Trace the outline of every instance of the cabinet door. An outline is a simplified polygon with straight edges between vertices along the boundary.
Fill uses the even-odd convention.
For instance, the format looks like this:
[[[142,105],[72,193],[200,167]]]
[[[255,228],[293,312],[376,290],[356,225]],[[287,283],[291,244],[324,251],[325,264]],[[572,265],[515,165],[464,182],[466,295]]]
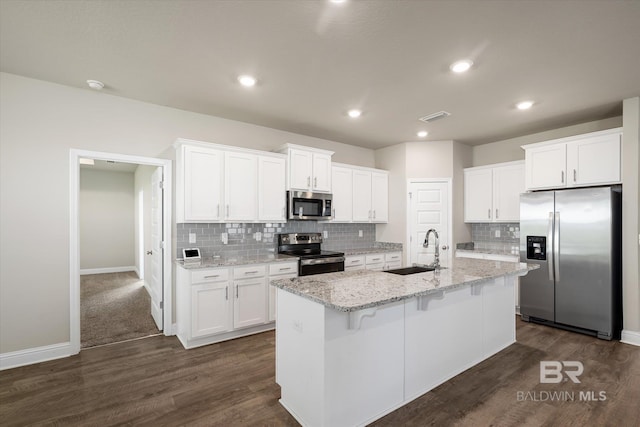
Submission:
[[[353,222],[370,222],[372,216],[371,183],[371,172],[357,170],[353,170],[353,185],[352,189],[353,193]]]
[[[372,218],[373,222],[383,223],[388,221],[388,174],[382,173],[372,172],[371,176],[372,198]]]
[[[524,164],[505,166],[493,168],[493,208],[494,220],[497,222],[519,222],[520,204],[520,194],[525,191],[525,177]]]
[[[333,198],[332,202],[333,206],[333,222],[348,222],[352,220],[353,212],[352,201],[353,203],[353,190],[352,169],[348,168],[334,166],[332,169],[332,174]]]
[[[290,163],[289,168],[289,187],[292,189],[303,190],[305,191],[311,189],[311,185],[313,162],[313,156],[311,152],[295,149],[289,149],[289,159]]]
[[[260,155],[258,167],[258,220],[263,221],[286,222],[285,214],[286,204],[286,163],[284,158],[264,157]]]
[[[567,179],[566,174],[566,144],[556,144],[552,145],[526,149],[525,153],[526,173],[526,188],[529,190],[535,189],[556,188],[561,188],[566,186]]]
[[[251,154],[231,152],[225,153],[225,203],[224,220],[246,220],[248,221],[257,220],[257,156]]]
[[[184,221],[216,221],[221,219],[222,190],[224,153],[220,151],[196,147],[184,147],[184,162],[183,166],[184,180],[184,186],[182,190],[184,195]]]
[[[567,175],[568,186],[577,186],[599,184],[617,183],[621,181],[621,135],[618,133],[609,135],[595,136],[567,143]]]
[[[208,283],[192,285],[191,290],[191,338],[195,338],[225,332],[231,330],[230,313],[230,297],[229,282],[220,282],[218,283]]]
[[[494,217],[492,209],[493,187],[493,173],[491,167],[486,169],[464,170],[464,218],[465,222],[491,222]]]
[[[332,188],[331,177],[332,179],[331,157],[332,156],[318,153],[313,153],[313,162],[312,187],[314,191],[323,192],[331,192]]]
[[[264,323],[266,319],[266,280],[263,276],[259,278],[239,280],[235,280],[234,311],[234,328],[241,328]]]

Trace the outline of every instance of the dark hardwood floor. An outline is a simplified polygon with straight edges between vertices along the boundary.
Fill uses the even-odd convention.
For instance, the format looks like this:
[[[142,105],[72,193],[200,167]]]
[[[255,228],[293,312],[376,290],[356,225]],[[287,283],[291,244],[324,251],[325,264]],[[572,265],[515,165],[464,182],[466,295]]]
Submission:
[[[280,391],[274,380],[274,332],[261,334],[191,350],[184,350],[176,338],[160,336],[84,350],[78,356],[0,372],[0,423],[4,426],[44,425],[85,425],[107,426],[114,425],[293,426],[298,424],[278,403]],[[640,348],[523,322],[517,319],[517,343],[373,424],[377,426],[606,426],[640,426]],[[584,363],[584,372],[579,378],[582,383],[540,384],[538,363],[544,360],[575,360]],[[606,394],[605,401],[581,401],[579,391]]]

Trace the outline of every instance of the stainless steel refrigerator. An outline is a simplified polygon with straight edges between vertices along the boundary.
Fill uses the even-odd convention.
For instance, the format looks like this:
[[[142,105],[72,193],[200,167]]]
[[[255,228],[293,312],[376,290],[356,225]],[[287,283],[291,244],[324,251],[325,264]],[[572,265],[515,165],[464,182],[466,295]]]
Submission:
[[[621,186],[613,186],[536,192],[522,194],[520,200],[520,258],[522,262],[539,264],[540,268],[520,278],[520,309],[523,320],[536,322],[593,335],[603,339],[619,339],[622,325],[621,290]]]

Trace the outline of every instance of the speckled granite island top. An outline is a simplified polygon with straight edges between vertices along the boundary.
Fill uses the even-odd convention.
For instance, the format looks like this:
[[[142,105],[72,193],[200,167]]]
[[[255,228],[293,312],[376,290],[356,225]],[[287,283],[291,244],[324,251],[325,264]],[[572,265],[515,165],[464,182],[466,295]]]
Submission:
[[[363,270],[316,275],[271,281],[272,285],[339,311],[350,312],[378,306],[406,299],[479,283],[487,280],[505,276],[519,276],[539,267],[538,265],[512,262],[502,262],[463,258],[453,258],[450,266],[437,272],[427,272],[404,276],[383,272]]]

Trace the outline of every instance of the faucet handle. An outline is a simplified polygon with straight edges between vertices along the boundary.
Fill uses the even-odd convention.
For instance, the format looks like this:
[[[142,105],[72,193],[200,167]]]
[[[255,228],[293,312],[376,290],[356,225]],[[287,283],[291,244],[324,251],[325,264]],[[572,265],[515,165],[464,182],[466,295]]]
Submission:
[[[450,248],[446,245],[444,245],[440,248],[444,251],[445,251],[449,249]]]

